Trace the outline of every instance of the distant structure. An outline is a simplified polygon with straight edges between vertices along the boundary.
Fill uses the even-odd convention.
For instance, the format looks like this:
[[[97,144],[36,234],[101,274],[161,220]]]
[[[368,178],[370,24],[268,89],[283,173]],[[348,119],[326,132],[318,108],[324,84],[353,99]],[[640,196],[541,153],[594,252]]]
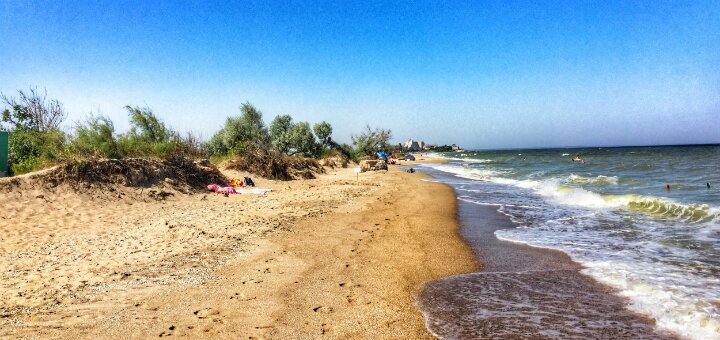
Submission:
[[[420,151],[425,149],[426,148],[426,144],[422,141],[415,141],[412,139],[408,139],[403,145],[404,147],[410,151]]]

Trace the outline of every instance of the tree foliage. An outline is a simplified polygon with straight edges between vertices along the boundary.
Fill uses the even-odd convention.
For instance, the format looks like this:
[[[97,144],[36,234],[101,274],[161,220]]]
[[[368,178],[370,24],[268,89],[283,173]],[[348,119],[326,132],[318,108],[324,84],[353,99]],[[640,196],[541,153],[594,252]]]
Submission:
[[[18,90],[19,98],[9,97],[4,94],[0,94],[0,98],[3,104],[9,107],[2,111],[2,118],[3,128],[10,132],[8,141],[10,169],[12,174],[20,174],[36,170],[47,166],[65,157],[65,149],[66,135],[59,129],[59,125],[63,122],[67,115],[62,104],[58,100],[52,99],[48,100],[46,91],[40,92],[32,88],[27,92]]]
[[[299,122],[291,127],[289,132],[290,148],[289,154],[292,155],[301,154],[308,157],[314,157],[318,155],[318,145],[308,122]]]
[[[356,148],[356,152],[362,155],[373,155],[378,151],[387,149],[389,141],[392,137],[392,130],[377,128],[374,129],[367,125],[364,131],[356,135],[351,136],[352,141]]]
[[[34,130],[27,130],[18,129],[11,131],[9,141],[9,160],[12,174],[22,174],[44,168],[66,158],[65,148],[66,142],[66,135],[61,131],[57,129],[53,129],[42,132]]]
[[[207,150],[210,154],[217,155],[222,155],[230,153],[241,153],[251,147],[257,147],[266,148],[270,146],[270,136],[266,127],[262,119],[262,113],[249,103],[246,103],[240,106],[241,116],[237,117],[228,117],[223,128],[214,135],[208,143]]]
[[[293,126],[292,117],[289,115],[277,115],[274,119],[270,126],[270,135],[273,147],[278,151],[282,153],[288,153],[291,147],[290,132]]]
[[[321,149],[323,149],[327,146],[331,144],[332,126],[328,123],[324,121],[318,123],[313,126],[313,129],[321,145]]]
[[[18,90],[19,98],[9,97],[0,93],[0,99],[11,109],[5,109],[2,113],[2,122],[6,123],[11,125],[13,130],[29,131],[30,130],[43,132],[55,129],[57,129],[67,116],[62,103],[55,99],[48,100],[46,89],[41,93],[35,88],[31,88],[27,93],[22,90]]]

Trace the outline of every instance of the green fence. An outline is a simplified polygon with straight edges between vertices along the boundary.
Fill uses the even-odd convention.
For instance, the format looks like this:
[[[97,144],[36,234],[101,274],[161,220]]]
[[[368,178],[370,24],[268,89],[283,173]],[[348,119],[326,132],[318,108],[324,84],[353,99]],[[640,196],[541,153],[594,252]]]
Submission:
[[[0,177],[7,176],[9,172],[8,159],[8,132],[0,131]]]

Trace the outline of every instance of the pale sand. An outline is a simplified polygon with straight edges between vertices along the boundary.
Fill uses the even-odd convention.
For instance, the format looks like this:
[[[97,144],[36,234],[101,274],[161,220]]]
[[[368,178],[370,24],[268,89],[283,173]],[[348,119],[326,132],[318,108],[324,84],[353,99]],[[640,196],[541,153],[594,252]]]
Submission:
[[[459,238],[454,190],[442,184],[420,181],[426,175],[405,173],[393,166],[390,172],[362,173],[358,182],[351,168],[335,171],[311,181],[273,182],[255,178],[258,186],[275,190],[265,196],[239,195],[228,197],[212,194],[176,195],[163,202],[137,200],[138,191],[127,189],[90,196],[64,188],[48,192],[25,181],[21,190],[0,191],[0,337],[87,338],[104,337],[143,338],[167,335],[216,338],[430,338],[414,300],[425,281],[478,269],[471,249]]]

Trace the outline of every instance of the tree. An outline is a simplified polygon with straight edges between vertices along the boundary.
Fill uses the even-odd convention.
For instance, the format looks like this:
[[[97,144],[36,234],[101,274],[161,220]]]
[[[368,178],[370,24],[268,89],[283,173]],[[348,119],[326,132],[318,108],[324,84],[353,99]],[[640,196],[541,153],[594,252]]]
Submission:
[[[290,147],[290,155],[302,154],[309,157],[315,157],[318,153],[317,143],[308,122],[300,122],[292,126],[289,133]]]
[[[57,129],[67,116],[62,103],[55,99],[47,100],[47,92],[45,89],[42,94],[35,88],[31,88],[28,93],[18,89],[19,98],[8,97],[4,94],[0,93],[0,99],[13,110],[5,109],[2,113],[2,122],[11,124],[15,130],[29,131],[30,130],[42,132]]]
[[[270,138],[266,127],[262,118],[262,112],[258,111],[253,105],[248,102],[245,103],[240,106],[241,114],[241,121],[243,128],[247,129],[246,133],[247,133],[246,141],[248,141],[256,146],[263,147],[268,147],[270,144]]]
[[[368,125],[366,125],[366,130],[356,135],[351,136],[352,141],[358,151],[364,155],[373,155],[378,151],[386,149],[389,141],[392,137],[391,130],[378,128],[373,129]]]
[[[313,127],[315,134],[319,140],[321,145],[321,149],[324,150],[326,146],[330,144],[332,132],[332,128],[330,124],[324,121],[316,124]]]
[[[262,113],[249,103],[246,103],[240,106],[241,113],[241,117],[228,117],[223,128],[212,137],[208,144],[208,152],[213,155],[220,155],[232,152],[241,153],[252,147],[267,148],[271,145],[268,131],[262,119]]]
[[[288,153],[291,147],[290,134],[291,129],[293,128],[292,117],[288,115],[277,115],[273,121],[270,126],[270,135],[273,147],[278,151],[282,153]]]

